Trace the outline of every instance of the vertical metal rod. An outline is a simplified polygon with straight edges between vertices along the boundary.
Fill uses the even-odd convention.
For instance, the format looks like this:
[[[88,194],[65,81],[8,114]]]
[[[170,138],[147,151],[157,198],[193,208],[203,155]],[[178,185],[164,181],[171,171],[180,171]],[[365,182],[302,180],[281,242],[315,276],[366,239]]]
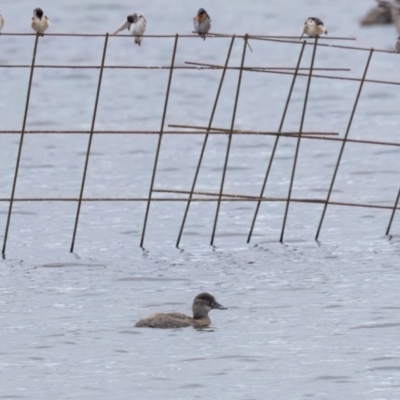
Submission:
[[[190,192],[183,219],[181,225],[178,237],[176,244],[176,247],[179,247],[180,241],[182,236],[188,213],[191,203],[196,184],[204,154],[208,139],[210,129],[211,129],[217,106],[219,99],[220,94],[223,84],[226,73],[227,67],[229,63],[231,53],[235,38],[235,34],[232,38],[229,48],[223,71],[221,77],[214,104],[209,121],[208,127],[205,135],[203,143],[195,173]]]
[[[230,131],[228,141],[226,152],[225,159],[221,181],[220,188],[217,205],[213,229],[211,237],[210,245],[213,245],[218,219],[225,179],[228,162],[230,150],[232,139],[232,133],[234,129],[237,107],[240,91],[242,77],[248,39],[247,33],[245,36],[240,69],[236,94],[231,123]]]
[[[306,42],[304,41],[301,49],[296,67],[286,102],[284,110],[282,116],[278,132],[282,131],[288,108],[291,98],[297,76],[301,62],[305,47]],[[271,154],[262,186],[259,198],[263,198],[265,189],[276,151],[280,136],[277,134],[275,141]],[[248,236],[247,243],[249,243],[252,235],[258,214],[261,204],[261,200],[257,202],[257,203],[251,226]]]
[[[161,124],[159,136],[154,164],[151,181],[147,203],[142,233],[140,244],[140,247],[143,248],[144,239],[146,230],[151,200],[155,179],[157,167],[161,146],[166,116],[171,85],[173,72],[174,68],[175,60],[179,35],[176,33],[170,71],[169,76],[165,99],[164,108]]]
[[[32,84],[38,45],[39,36],[40,35],[36,34],[31,65],[29,81],[24,114],[22,127],[17,158],[10,200],[5,231],[2,252],[2,257],[5,258],[5,254],[9,230],[14,199],[21,156],[24,137],[26,126],[27,117],[29,108],[30,97]]]
[[[386,233],[386,235],[389,235],[391,227],[395,214],[399,201],[400,197],[400,189],[399,189],[395,203],[392,211],[391,216],[388,227]]]
[[[79,219],[81,206],[88,166],[91,147],[96,119],[97,112],[102,80],[103,73],[106,54],[109,34],[107,32],[105,39],[102,57],[100,69],[97,89],[93,114],[91,127],[85,161],[83,174],[80,191],[77,210],[76,215],[74,226],[72,241],[70,250],[71,254],[74,250],[74,248]]]
[[[289,209],[291,196],[295,174],[297,163],[298,155],[300,147],[301,140],[301,136],[303,129],[307,106],[309,93],[311,84],[312,74],[315,58],[318,40],[318,35],[315,39],[309,74],[306,90],[303,108],[300,125],[299,131],[293,164],[291,178],[289,186],[288,195],[282,227],[280,239],[281,244],[283,241],[284,233]]]
[[[371,49],[369,54],[362,78],[350,117],[348,124],[339,154],[338,158],[332,178],[325,203],[317,231],[316,235],[315,240],[318,240],[323,221],[325,216],[328,205],[340,163],[344,150],[345,146],[351,127],[352,123],[362,90],[364,83],[368,70],[373,53],[374,49]]]

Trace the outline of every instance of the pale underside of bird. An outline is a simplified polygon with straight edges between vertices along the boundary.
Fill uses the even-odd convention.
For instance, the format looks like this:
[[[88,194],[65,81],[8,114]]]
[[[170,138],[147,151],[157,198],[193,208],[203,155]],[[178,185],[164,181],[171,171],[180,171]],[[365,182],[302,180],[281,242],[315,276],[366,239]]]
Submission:
[[[195,31],[205,40],[206,35],[209,31],[211,27],[211,19],[205,10],[201,8],[193,19]]]
[[[0,13],[0,34],[1,32],[1,31],[4,26],[4,19]]]
[[[142,37],[145,32],[147,23],[145,18],[140,14],[134,13],[127,16],[127,17],[113,34],[117,34],[117,33],[126,29],[131,33],[131,35],[135,37],[134,42],[140,46],[142,41]]]
[[[40,8],[38,8],[34,10],[34,11],[31,23],[31,28],[37,33],[41,35],[43,35],[43,34],[50,25],[50,22],[47,17]]]
[[[302,38],[304,34],[308,35],[310,37],[318,37],[322,35],[322,34],[326,34],[329,32],[327,32],[323,23],[319,18],[313,17],[309,17],[304,24],[302,32],[300,39]]]
[[[400,53],[400,37],[398,37],[398,38],[394,46],[394,47],[393,51],[397,53]]]

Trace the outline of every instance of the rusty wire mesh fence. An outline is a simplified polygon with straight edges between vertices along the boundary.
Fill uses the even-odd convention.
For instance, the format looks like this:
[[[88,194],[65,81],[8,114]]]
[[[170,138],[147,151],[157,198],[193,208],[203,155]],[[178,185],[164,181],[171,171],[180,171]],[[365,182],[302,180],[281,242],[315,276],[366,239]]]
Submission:
[[[71,241],[70,252],[74,251],[82,202],[144,202],[146,206],[141,227],[141,235],[139,245],[143,248],[152,202],[185,202],[184,214],[173,216],[181,220],[179,232],[176,233],[176,244],[178,248],[185,231],[185,226],[192,202],[212,202],[216,204],[215,213],[210,241],[213,246],[217,229],[221,202],[253,202],[255,206],[248,229],[247,242],[251,240],[260,210],[260,205],[264,202],[284,202],[285,208],[279,241],[283,242],[287,219],[291,203],[303,203],[322,205],[322,212],[315,230],[315,239],[318,240],[327,210],[330,205],[346,207],[350,210],[355,207],[370,208],[390,211],[390,216],[385,234],[389,235],[398,205],[400,194],[400,189],[393,199],[393,205],[348,202],[331,200],[332,191],[338,175],[345,146],[349,144],[386,146],[388,148],[396,148],[400,146],[400,142],[354,139],[349,138],[353,120],[365,84],[400,86],[400,81],[368,79],[368,72],[371,61],[376,53],[390,53],[385,50],[377,50],[346,45],[331,44],[340,41],[351,41],[351,38],[338,38],[310,39],[299,42],[298,38],[291,37],[211,34],[209,39],[221,37],[229,40],[225,63],[220,65],[216,64],[195,62],[176,63],[176,58],[181,38],[199,38],[194,35],[180,35],[148,36],[149,39],[166,38],[173,41],[173,48],[169,65],[106,65],[109,35],[79,35],[45,34],[54,37],[73,36],[89,39],[93,37],[104,37],[104,42],[100,65],[76,65],[36,64],[37,56],[42,38],[36,35],[31,64],[0,64],[0,70],[23,68],[30,70],[22,127],[17,130],[0,130],[0,135],[18,135],[19,142],[10,196],[6,198],[0,198],[0,202],[8,204],[8,210],[4,230],[2,253],[5,257],[9,232],[12,227],[13,205],[17,202],[76,202],[76,212],[71,232]],[[157,135],[157,145],[154,152],[154,163],[146,197],[135,196],[129,197],[85,197],[84,192],[93,139],[94,135],[146,135]],[[36,198],[16,197],[16,191],[25,135],[35,135],[51,134],[86,135],[88,139],[85,151],[85,161],[79,173],[82,175],[79,193],[75,198],[67,197]],[[96,119],[103,78],[103,72],[108,69],[127,69],[166,70],[168,74],[163,111],[159,130],[96,130]],[[98,80],[90,130],[27,130],[27,124],[32,86],[35,78],[33,73],[38,69],[91,69],[98,70]],[[286,75],[291,77],[278,131],[249,130],[235,129],[238,102],[241,95],[241,84],[244,73]],[[212,70],[220,71],[219,82],[211,112],[205,125],[172,124],[166,125],[170,92],[174,82],[174,71],[187,69],[195,71]],[[308,131],[304,129],[311,83],[313,79],[332,80],[345,80],[357,83],[357,90],[354,94],[354,100],[345,132],[340,138],[338,132]],[[270,157],[266,161],[264,177],[257,196],[231,193],[225,191],[225,182],[231,149],[232,137],[237,135],[260,135],[274,138]],[[202,135],[203,141],[190,186],[186,190],[160,189],[155,186],[155,182],[162,143],[162,139],[167,135]],[[292,192],[301,145],[303,140],[314,141],[335,142],[341,144],[330,181],[326,182],[326,195],[322,198],[295,198]],[[286,65],[281,67],[267,66],[245,66],[246,55],[251,49],[249,42],[266,41],[286,44],[291,43],[298,54],[297,65]],[[287,173],[291,177],[286,197],[269,197],[264,194],[279,142],[282,137],[289,138],[295,142],[295,151],[291,168]],[[220,156],[223,161],[223,167],[218,192],[196,190],[196,186],[209,139],[211,135],[222,135],[227,138],[226,150]],[[316,53],[319,47],[342,49],[350,54],[355,51],[364,52],[366,56],[362,76],[348,76],[349,68],[315,68]],[[214,126],[214,117],[219,102],[226,75],[231,69],[238,72],[234,104],[229,126],[219,127]],[[296,131],[287,131],[283,129],[296,83],[300,77],[307,81],[303,99],[301,116]],[[233,45],[238,42],[242,44],[240,66],[229,66]],[[306,46],[312,46],[312,55],[308,67],[301,67]],[[9,33],[1,36],[27,36],[31,35]],[[161,193],[167,193],[176,197],[156,197]],[[277,112],[283,108],[280,103],[277,107]]]

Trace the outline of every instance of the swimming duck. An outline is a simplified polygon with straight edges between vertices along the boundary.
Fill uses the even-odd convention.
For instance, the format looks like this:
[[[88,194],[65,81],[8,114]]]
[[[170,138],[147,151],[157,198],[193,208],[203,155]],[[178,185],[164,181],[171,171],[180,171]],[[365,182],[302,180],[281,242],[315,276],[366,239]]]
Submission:
[[[325,30],[324,23],[318,18],[313,17],[309,17],[304,24],[302,34],[300,38],[301,39],[305,33],[307,35],[310,37],[318,37],[325,33],[326,34],[329,32]]]
[[[136,44],[141,45],[142,37],[146,29],[146,25],[147,23],[145,18],[140,14],[134,13],[127,16],[126,20],[124,20],[117,30],[114,33],[114,35],[123,30],[128,29],[133,36],[135,36],[135,40],[134,40]]]
[[[4,25],[4,19],[0,13],[0,34],[1,32],[1,31]]]
[[[201,293],[195,297],[192,307],[193,313],[193,318],[181,313],[170,313],[166,314],[162,313],[156,313],[144,319],[139,320],[135,325],[137,327],[162,328],[166,329],[169,328],[180,328],[192,326],[195,328],[204,328],[210,325],[211,321],[207,313],[213,309],[227,310],[227,309],[217,302],[211,294],[205,293]]]
[[[50,26],[50,22],[47,17],[48,16],[44,15],[43,10],[40,8],[36,8],[34,11],[31,24],[32,29],[37,33],[43,36],[43,34],[48,27]]]
[[[206,35],[209,31],[211,27],[211,20],[205,9],[201,8],[198,11],[197,15],[193,18],[195,32],[196,31],[205,41]]]

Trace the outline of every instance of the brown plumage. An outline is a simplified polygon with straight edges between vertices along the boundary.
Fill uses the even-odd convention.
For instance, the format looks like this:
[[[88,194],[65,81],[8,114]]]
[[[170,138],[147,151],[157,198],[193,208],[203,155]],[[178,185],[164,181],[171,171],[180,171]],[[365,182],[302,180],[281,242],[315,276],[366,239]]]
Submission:
[[[193,312],[193,318],[181,313],[156,313],[144,319],[139,320],[134,326],[138,327],[161,328],[166,329],[187,327],[191,326],[195,328],[203,328],[208,326],[211,322],[208,313],[213,309],[220,309],[222,310],[227,309],[217,302],[213,296],[207,293],[201,293],[195,297],[192,308]]]

